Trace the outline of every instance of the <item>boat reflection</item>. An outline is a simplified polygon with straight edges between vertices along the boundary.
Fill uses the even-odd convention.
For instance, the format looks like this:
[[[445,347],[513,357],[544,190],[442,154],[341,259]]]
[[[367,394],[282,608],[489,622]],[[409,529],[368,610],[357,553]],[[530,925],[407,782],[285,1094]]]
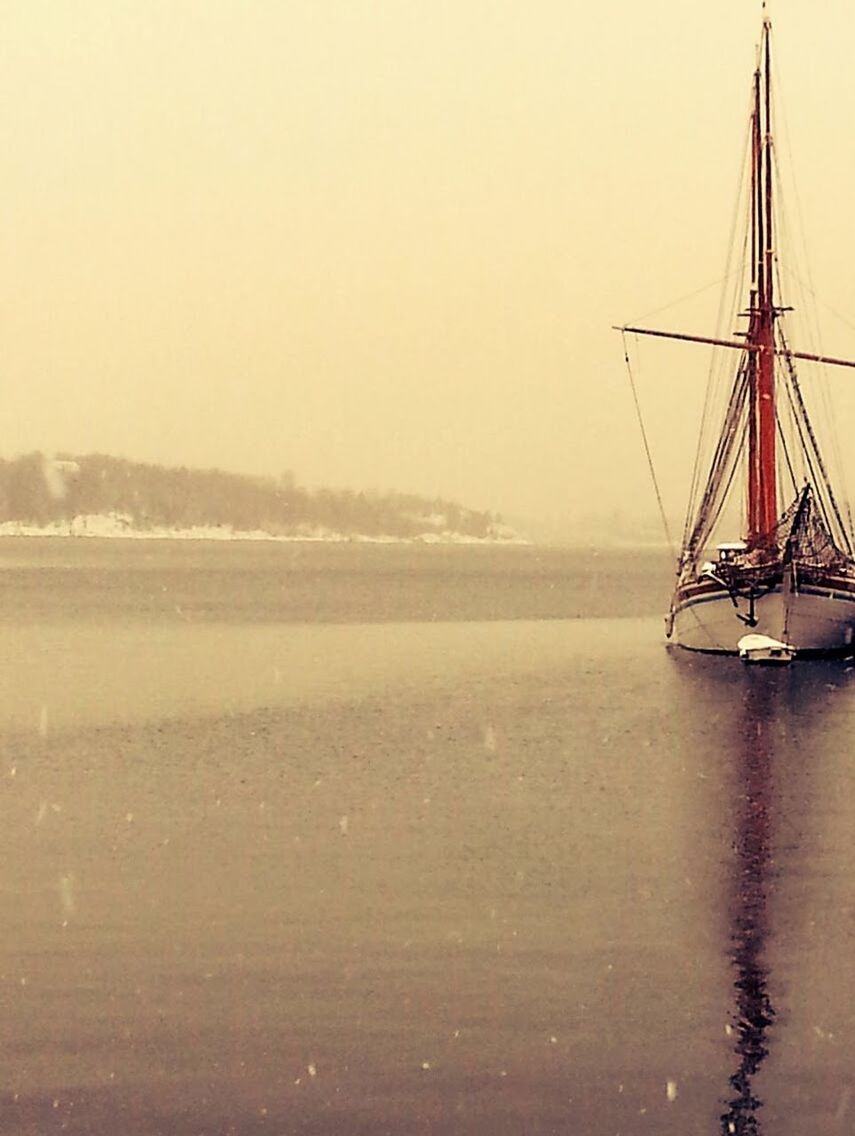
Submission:
[[[740,1063],[729,1080],[734,1093],[721,1117],[722,1132],[730,1136],[753,1136],[762,1132],[759,1114],[763,1102],[754,1092],[753,1081],[768,1051],[767,1034],[776,1017],[768,991],[769,979],[765,950],[768,933],[767,894],[770,870],[772,765],[779,704],[788,675],[759,671],[746,671],[739,728],[740,744],[736,750],[742,802],[736,825],[736,855],[731,917],[731,956],[735,974],[735,1009],[729,1031],[736,1040],[734,1049]]]

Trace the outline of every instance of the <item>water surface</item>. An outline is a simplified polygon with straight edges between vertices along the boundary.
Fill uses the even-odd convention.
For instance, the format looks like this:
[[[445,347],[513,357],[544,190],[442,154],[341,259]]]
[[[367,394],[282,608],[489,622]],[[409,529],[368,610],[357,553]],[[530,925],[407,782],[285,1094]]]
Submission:
[[[847,1132],[851,1123],[855,904],[849,864],[854,803],[849,767],[854,692],[844,664],[798,664],[778,673],[664,649],[659,608],[669,580],[661,557],[507,550],[165,546],[25,540],[6,543],[2,663],[4,824],[0,830],[5,1076],[0,1108],[3,1133],[151,1133],[439,1134]],[[630,583],[613,602],[609,589],[622,575]]]

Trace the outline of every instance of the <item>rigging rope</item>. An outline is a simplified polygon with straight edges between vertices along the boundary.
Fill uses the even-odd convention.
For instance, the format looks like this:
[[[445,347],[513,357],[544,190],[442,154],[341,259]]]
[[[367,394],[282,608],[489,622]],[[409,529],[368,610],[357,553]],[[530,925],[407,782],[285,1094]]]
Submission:
[[[740,306],[740,289],[750,255],[748,251],[748,226],[744,229],[741,249],[737,250],[737,230],[740,214],[750,207],[749,181],[748,176],[752,121],[750,112],[747,117],[745,138],[742,147],[742,162],[735,188],[723,283],[736,278],[729,298],[726,288],[722,287],[715,326],[717,337],[721,337],[726,320],[733,326]],[[716,395],[724,393],[723,372],[726,365],[721,353],[713,352],[709,367],[698,442],[692,474],[683,531],[683,549],[687,550],[706,491],[701,492],[701,487],[710,423],[719,416],[715,411]],[[726,402],[720,409],[725,410]]]
[[[626,323],[633,325],[642,324],[654,317],[698,297],[711,289],[724,285],[733,276],[742,269],[740,265],[731,270],[728,265],[728,268],[723,276],[704,285],[655,309],[645,312]]]
[[[703,494],[697,508],[694,525],[684,545],[683,558],[691,563],[706,543],[723,511],[736,471],[739,456],[743,452],[747,430],[747,401],[749,386],[748,368],[749,361],[746,355],[741,361],[731,393],[727,411],[712,459]]]
[[[629,357],[629,353],[626,338],[626,333],[622,331],[625,361],[637,417],[650,473],[665,534],[672,557],[676,560],[676,554],[657,478],[639,401],[637,390]]]
[[[779,74],[775,94],[776,111],[780,108],[780,115],[776,114],[783,126],[783,141],[790,159],[787,165],[796,215],[796,238],[793,242],[794,258],[798,258],[799,265],[804,265],[807,280],[802,280],[790,262],[785,267],[787,274],[792,276],[800,287],[809,341],[820,344],[822,340],[818,308],[814,305],[821,305],[847,326],[853,327],[850,321],[821,299],[814,290],[801,198],[798,185],[782,84]],[[827,376],[821,371],[815,385],[818,389],[820,405],[825,414],[832,459],[843,493],[842,503],[846,518],[845,531],[850,545],[855,538],[846,474]],[[773,150],[776,182],[781,188],[782,178],[777,159],[777,151]],[[805,293],[811,296],[814,306],[807,303]],[[787,218],[780,206],[782,219],[786,225]],[[785,200],[783,193],[778,193],[779,203]],[[776,252],[776,265],[780,272],[780,261]],[[792,368],[792,359],[787,364]]]
[[[797,420],[802,419],[821,478],[816,477],[811,459],[804,442],[801,425],[799,423],[799,430],[816,487],[824,489],[832,513],[839,527],[839,532],[849,555],[852,556],[852,549],[847,528],[843,520],[810,420],[807,413],[791,356],[787,353],[784,357],[789,385],[798,411]],[[786,353],[789,349],[780,328],[779,330],[781,341]]]
[[[792,490],[796,495],[799,491],[799,483],[795,471],[788,444],[787,436],[780,412],[780,405],[776,402],[775,418],[777,427],[777,432],[781,450],[784,457],[792,486]],[[784,487],[783,474],[779,465],[779,480],[778,485],[781,500],[790,494]],[[790,395],[790,409],[794,416],[794,409],[792,405],[792,395]]]

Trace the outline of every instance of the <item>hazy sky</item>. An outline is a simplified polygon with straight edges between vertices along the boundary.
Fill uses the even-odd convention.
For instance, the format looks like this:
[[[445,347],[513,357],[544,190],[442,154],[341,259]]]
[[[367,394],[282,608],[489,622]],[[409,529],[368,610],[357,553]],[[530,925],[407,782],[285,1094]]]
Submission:
[[[401,489],[452,496],[474,506],[530,515],[652,507],[616,323],[634,320],[722,277],[742,148],[761,5],[750,0],[611,0],[197,0],[6,0],[0,7],[0,357],[0,454],[39,449],[111,452],[142,460],[275,474],[292,468],[301,483]],[[843,0],[778,0],[771,9],[788,131],[816,292],[855,325],[855,71],[851,62],[855,8]],[[638,378],[671,508],[682,508],[707,364],[703,349],[643,347]],[[714,288],[698,303],[657,316],[659,323],[710,331],[718,303]],[[855,355],[855,330],[828,317],[823,346]],[[855,437],[855,376],[841,371],[842,415]]]

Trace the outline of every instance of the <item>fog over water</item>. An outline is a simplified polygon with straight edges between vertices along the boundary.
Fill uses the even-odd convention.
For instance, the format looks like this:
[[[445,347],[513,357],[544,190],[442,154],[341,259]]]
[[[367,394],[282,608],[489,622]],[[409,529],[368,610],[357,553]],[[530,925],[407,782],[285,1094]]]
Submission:
[[[637,321],[657,310],[656,323],[711,332],[719,299],[715,287],[682,306],[671,304],[722,278],[745,131],[761,4],[724,0],[713,9],[670,1],[592,5],[460,2],[352,4],[207,2],[130,5],[94,0],[71,5],[8,3],[0,17],[0,96],[12,110],[0,124],[5,163],[0,196],[5,388],[0,449],[115,453],[143,460],[278,475],[287,468],[311,485],[410,490],[524,517],[655,514],[614,323]],[[813,6],[779,0],[772,7],[780,100],[779,163],[797,179],[787,202],[790,233],[806,232],[812,275],[800,274],[842,320],[820,305],[825,350],[852,356],[855,298],[845,250],[855,246],[851,208],[855,161],[841,139],[854,92],[848,50],[855,14],[840,0]],[[683,511],[707,367],[704,349],[666,347],[641,353],[637,374],[670,513]],[[843,436],[855,426],[855,394],[846,375],[834,379]],[[788,303],[804,300],[792,277]]]
[[[620,338],[612,324],[635,323],[714,333],[746,130],[762,4],[463,0],[348,2],[13,0],[0,10],[0,304],[3,352],[0,454],[101,452],[168,466],[216,467],[305,485],[437,495],[579,544],[573,548],[0,538],[0,928],[0,1130],[4,1136],[549,1136],[569,1134],[835,1136],[852,1128],[855,989],[851,665],[799,662],[773,673],[665,648],[662,633],[675,560],[662,541],[624,360],[626,348],[674,534],[686,504],[710,361],[701,347]],[[855,91],[852,5],[774,0],[775,154],[787,192],[775,253],[793,315],[792,347],[855,358],[854,149],[845,143]],[[840,499],[854,476],[855,382],[838,372],[825,390],[799,371]],[[826,442],[834,422],[843,443],[839,456]]]

